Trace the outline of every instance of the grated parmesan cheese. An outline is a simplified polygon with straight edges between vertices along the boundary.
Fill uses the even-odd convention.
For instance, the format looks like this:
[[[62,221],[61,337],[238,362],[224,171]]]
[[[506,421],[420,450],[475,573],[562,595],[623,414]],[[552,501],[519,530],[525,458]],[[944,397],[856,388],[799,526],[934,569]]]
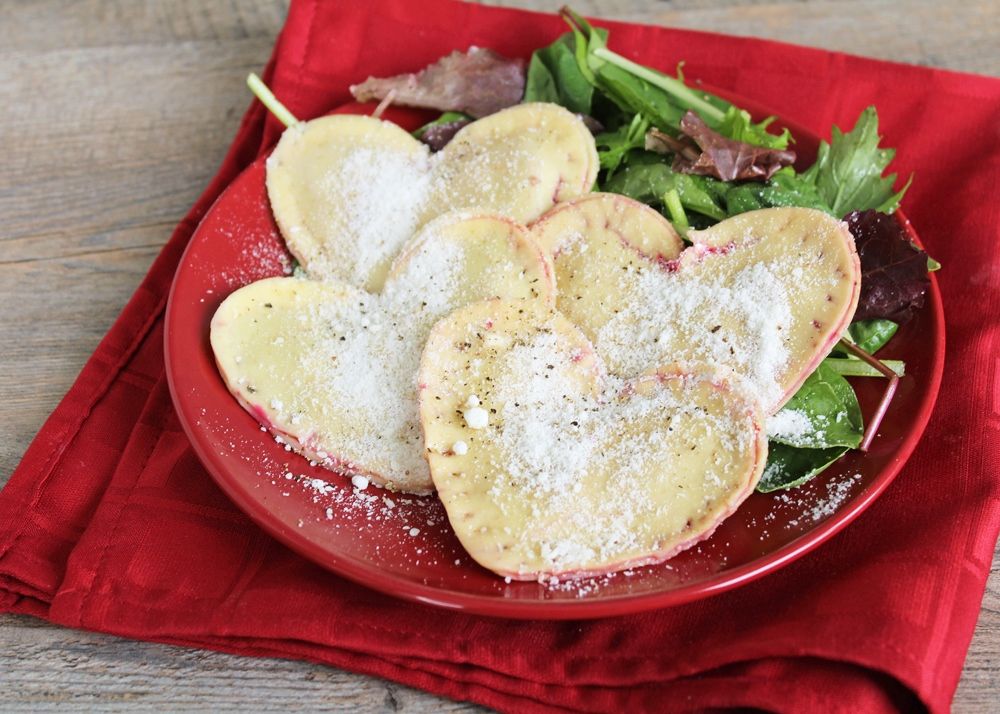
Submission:
[[[594,345],[614,373],[629,376],[639,374],[653,366],[662,364],[704,362],[731,367],[749,390],[765,404],[775,403],[781,396],[783,390],[779,380],[789,356],[784,337],[792,322],[791,308],[785,282],[774,266],[756,263],[741,269],[733,275],[709,265],[698,271],[686,270],[670,273],[656,268],[623,272],[618,287],[622,294],[621,308],[597,333]],[[723,256],[705,255],[703,264],[720,261]]]
[[[352,150],[339,162],[332,163],[316,183],[315,190],[326,199],[320,201],[314,219],[319,224],[308,227],[314,235],[336,237],[324,243],[328,252],[322,255],[320,265],[312,261],[306,266],[310,272],[323,275],[342,275],[355,285],[364,285],[377,266],[391,259],[418,228],[430,188],[429,161],[425,155],[365,148]]]
[[[791,441],[796,441],[812,433],[813,428],[809,417],[803,412],[786,408],[769,417],[767,421],[767,432],[770,437]]]
[[[481,407],[474,407],[463,411],[463,416],[467,425],[473,429],[484,429],[489,423],[489,415],[487,411]]]

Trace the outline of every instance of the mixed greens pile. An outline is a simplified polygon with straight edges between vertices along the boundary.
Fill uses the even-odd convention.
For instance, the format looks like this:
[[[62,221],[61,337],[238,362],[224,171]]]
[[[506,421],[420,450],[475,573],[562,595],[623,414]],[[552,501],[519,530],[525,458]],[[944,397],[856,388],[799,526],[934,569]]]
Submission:
[[[772,132],[773,116],[755,123],[749,112],[717,96],[688,87],[679,66],[674,77],[636,63],[608,49],[608,30],[595,27],[566,7],[561,13],[571,30],[532,55],[526,71],[522,102],[554,102],[581,116],[595,134],[601,168],[595,189],[625,195],[658,209],[684,237],[689,229],[703,228],[740,213],[761,208],[796,206],[822,210],[847,222],[855,238],[862,266],[861,297],[854,321],[844,338],[871,355],[883,347],[922,304],[929,285],[928,271],[940,267],[909,240],[905,231],[892,215],[910,184],[895,192],[896,174],[883,175],[896,152],[880,146],[876,108],[866,107],[849,133],[833,127],[830,142],[821,141],[815,163],[801,172],[794,168],[793,136],[787,128],[779,133]],[[796,430],[772,429],[768,463],[757,490],[765,492],[799,486],[863,442],[864,425],[856,393],[845,377],[885,377],[883,373],[841,347],[825,359],[774,419],[774,424],[796,422]],[[450,110],[415,133],[435,149],[447,142],[472,117]],[[887,360],[883,363],[902,376],[904,363]]]

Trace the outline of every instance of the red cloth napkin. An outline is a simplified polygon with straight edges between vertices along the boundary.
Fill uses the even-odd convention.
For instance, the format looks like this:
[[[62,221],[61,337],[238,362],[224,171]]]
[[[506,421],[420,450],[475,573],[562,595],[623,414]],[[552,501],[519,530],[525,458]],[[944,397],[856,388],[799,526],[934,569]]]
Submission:
[[[730,593],[683,607],[597,622],[514,622],[439,611],[395,600],[336,577],[274,542],[234,508],[201,467],[180,429],[165,385],[162,353],[162,318],[166,294],[182,249],[205,210],[236,173],[277,137],[278,127],[257,104],[250,109],[217,178],[175,232],[134,297],[35,440],[0,497],[0,610],[32,614],[63,625],[249,655],[303,658],[385,678],[509,711],[685,711],[745,707],[782,711],[948,710],[975,624],[1000,522],[1000,484],[994,477],[1000,457],[1000,331],[1000,262],[997,257],[1000,175],[1000,80],[882,62],[768,42],[610,22],[613,46],[643,62],[667,69],[686,59],[686,75],[753,98],[825,136],[834,122],[848,127],[866,104],[877,101],[887,144],[901,148],[896,168],[917,177],[904,205],[932,254],[940,261],[949,335],[947,372],[936,412],[917,452],[894,484],[872,508],[833,541],[782,571]],[[447,2],[394,0],[361,3],[294,1],[265,78],[296,115],[310,118],[348,99],[347,86],[369,75],[413,70],[455,48],[476,44],[524,56],[565,30],[558,18]]]

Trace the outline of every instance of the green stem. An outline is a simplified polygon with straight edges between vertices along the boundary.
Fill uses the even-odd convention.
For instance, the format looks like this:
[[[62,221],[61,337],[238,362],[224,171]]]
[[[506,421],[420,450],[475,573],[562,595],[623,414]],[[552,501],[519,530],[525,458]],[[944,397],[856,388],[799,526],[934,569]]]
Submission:
[[[254,73],[250,73],[247,78],[247,85],[253,93],[275,117],[287,127],[291,126],[298,123],[298,119],[279,101],[258,75]]]
[[[858,359],[846,358],[826,358],[822,363],[842,376],[863,377],[886,377],[873,367]],[[888,367],[900,377],[905,376],[905,363],[901,360],[881,360],[884,365]]]
[[[677,189],[671,189],[664,194],[663,201],[671,217],[671,221],[676,229],[682,236],[686,236],[688,230],[690,226]]]
[[[719,109],[700,97],[680,80],[667,76],[631,61],[604,47],[600,47],[593,50],[594,55],[658,87],[673,96],[685,102],[696,110],[705,120],[718,122],[724,118],[725,114]]]

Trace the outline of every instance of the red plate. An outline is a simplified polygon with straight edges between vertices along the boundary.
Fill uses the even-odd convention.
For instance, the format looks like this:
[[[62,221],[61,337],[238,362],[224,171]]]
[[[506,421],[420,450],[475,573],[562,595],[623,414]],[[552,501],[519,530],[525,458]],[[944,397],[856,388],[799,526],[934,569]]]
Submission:
[[[230,395],[216,368],[209,344],[209,322],[224,297],[245,284],[286,271],[290,260],[272,218],[264,184],[265,166],[259,159],[231,184],[201,222],[183,257],[175,277],[166,314],[166,368],[174,403],[191,443],[212,476],[241,509],[279,540],[328,569],[385,593],[428,604],[494,616],[541,619],[595,618],[641,611],[689,602],[752,581],[798,558],[837,533],[869,506],[896,476],[923,432],[938,392],[944,361],[944,323],[939,289],[932,275],[929,302],[879,356],[906,359],[907,373],[869,453],[852,452],[810,483],[793,491],[752,495],[708,540],[663,564],[610,576],[549,586],[503,580],[471,561],[452,532],[440,503],[434,497],[400,497],[370,486],[361,498],[355,496],[348,479],[314,466],[276,442]],[[865,415],[872,413],[885,382],[875,379],[854,380]],[[804,129],[791,124],[800,154],[814,153],[818,140]],[[394,115],[401,124],[414,126],[413,112]],[[390,495],[395,505],[388,508],[381,497]],[[738,103],[753,109],[753,103],[738,98]]]

